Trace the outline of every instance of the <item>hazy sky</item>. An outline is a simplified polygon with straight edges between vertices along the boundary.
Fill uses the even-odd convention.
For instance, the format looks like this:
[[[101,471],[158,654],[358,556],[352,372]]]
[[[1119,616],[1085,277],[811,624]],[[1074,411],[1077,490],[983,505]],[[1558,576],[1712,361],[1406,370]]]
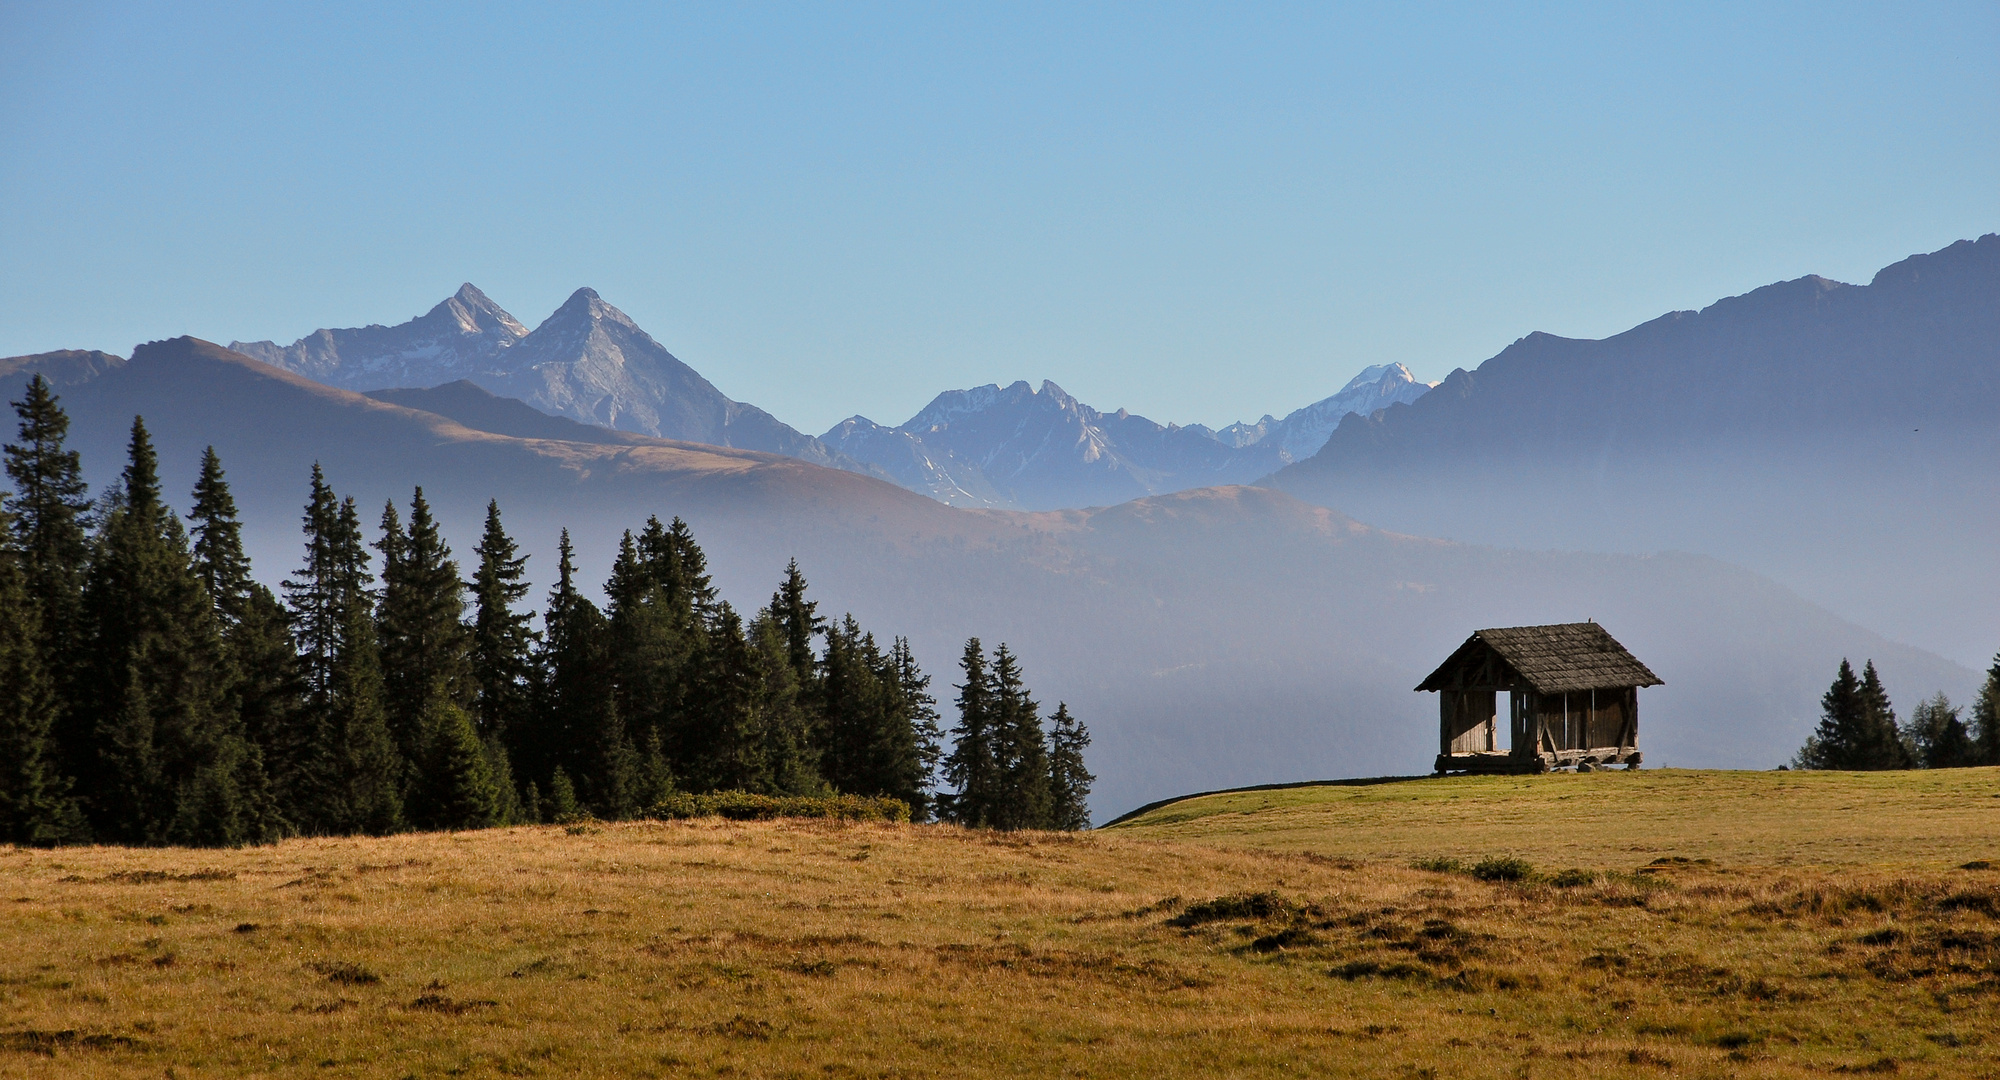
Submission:
[[[1325,7],[1028,4],[798,7],[413,5],[0,3],[0,356],[69,346],[116,350],[168,335],[289,341],[317,327],[402,322],[471,280],[530,326],[588,284],[727,392],[815,434],[852,412],[900,423],[942,388],[1050,377],[1095,406],[1217,425],[1325,397],[1365,364],[1400,360],[1428,379],[1479,362],[1529,330],[1600,337],[1661,313],[1810,272],[1860,282],[1886,262],[2000,228],[2000,4],[1607,5],[1347,10]]]

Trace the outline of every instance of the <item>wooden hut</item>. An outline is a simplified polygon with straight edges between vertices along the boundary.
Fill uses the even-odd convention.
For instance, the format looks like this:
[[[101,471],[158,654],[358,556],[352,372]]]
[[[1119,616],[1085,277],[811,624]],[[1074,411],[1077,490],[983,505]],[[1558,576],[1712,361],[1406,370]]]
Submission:
[[[1563,624],[1478,630],[1415,690],[1440,693],[1441,736],[1436,772],[1538,773],[1560,768],[1589,769],[1618,763],[1636,768],[1642,759],[1637,744],[1637,692],[1640,687],[1662,685],[1662,681],[1596,623]],[[1505,750],[1497,743],[1497,694],[1509,694],[1510,738]]]

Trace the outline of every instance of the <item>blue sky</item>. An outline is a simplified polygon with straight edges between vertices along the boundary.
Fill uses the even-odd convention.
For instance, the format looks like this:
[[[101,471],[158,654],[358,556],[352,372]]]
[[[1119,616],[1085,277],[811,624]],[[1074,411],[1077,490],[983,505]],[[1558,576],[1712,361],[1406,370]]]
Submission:
[[[168,335],[289,341],[317,327],[403,321],[471,279],[531,327],[580,285],[591,285],[725,391],[814,433],[855,412],[899,423],[942,388],[1048,377],[1097,407],[1214,425],[1288,410],[1330,393],[1364,364],[1401,360],[1427,379],[1479,362],[1529,330],[1600,337],[1662,313],[1808,272],[1863,282],[1881,264],[2000,228],[2000,4],[1439,6],[1130,5],[690,6],[31,4],[0,0],[0,356],[69,346],[116,350]]]

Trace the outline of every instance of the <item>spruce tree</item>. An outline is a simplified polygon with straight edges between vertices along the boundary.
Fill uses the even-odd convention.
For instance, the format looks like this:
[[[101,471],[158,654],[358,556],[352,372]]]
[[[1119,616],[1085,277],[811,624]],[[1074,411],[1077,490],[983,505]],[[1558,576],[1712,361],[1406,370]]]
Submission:
[[[762,696],[759,674],[741,618],[727,602],[720,604],[708,633],[708,643],[702,654],[705,662],[691,696],[697,703],[680,732],[678,763],[696,790],[739,790],[768,793],[772,788],[763,737]]]
[[[123,481],[107,517],[85,583],[82,612],[89,697],[83,702],[97,755],[82,784],[93,831],[102,838],[131,843],[235,844],[273,839],[283,828],[257,796],[266,787],[235,716],[228,711],[228,664],[213,607],[192,566],[184,529],[161,501],[156,458],[143,422],[135,418]]]
[[[530,673],[535,635],[529,625],[533,614],[514,610],[514,605],[528,594],[530,587],[524,579],[525,557],[517,554],[518,547],[503,529],[497,501],[490,501],[472,586],[475,607],[470,656],[475,693],[474,720],[483,738],[501,740],[512,725],[521,721],[527,709]]]
[[[28,591],[7,513],[0,509],[0,843],[43,847],[86,840],[89,833],[70,791],[70,781],[60,770],[53,730],[59,710],[54,680],[43,664],[39,608]]]
[[[999,812],[991,819],[994,827],[1011,830],[1048,828],[1051,814],[1050,770],[1047,746],[1037,703],[1029,695],[1015,657],[1004,643],[994,653],[992,677],[994,711],[993,736],[994,756],[1000,776],[1002,795]]]
[[[811,795],[823,792],[827,786],[821,776],[808,707],[810,668],[803,679],[797,671],[791,638],[779,620],[766,610],[750,623],[746,636],[749,686],[753,697],[752,733],[761,770],[760,789],[775,794]]]
[[[1909,746],[1913,761],[1922,768],[1963,768],[1973,762],[1974,746],[1960,715],[1961,711],[1941,692],[1922,702],[1914,709],[1904,733],[1904,741]]]
[[[193,568],[212,604],[229,666],[228,711],[235,716],[248,743],[247,776],[272,786],[245,792],[245,797],[266,808],[265,813],[283,819],[279,789],[298,763],[290,757],[303,689],[285,611],[270,590],[250,577],[250,564],[242,546],[240,520],[219,459],[212,446],[205,449],[190,511]]]
[[[355,833],[385,834],[403,827],[403,789],[406,766],[387,727],[382,704],[382,685],[369,563],[354,499],[339,500],[315,463],[304,521],[306,562],[285,585],[307,698],[289,757],[295,764],[284,790],[292,796],[292,817],[305,832],[328,835]]]
[[[406,812],[417,825],[438,828],[466,827],[470,820],[455,817],[462,807],[486,805],[482,799],[456,792],[458,778],[430,775],[421,766],[435,758],[435,746],[455,743],[456,734],[433,731],[432,724],[464,716],[476,692],[471,675],[471,636],[463,623],[465,588],[420,487],[413,494],[408,533],[399,530],[393,505],[385,510],[380,543],[384,564],[378,620],[385,711],[391,732],[405,758],[416,765],[406,788]],[[491,763],[483,763],[477,777],[490,786],[494,782]],[[486,793],[485,799],[499,799],[497,790]]]
[[[817,615],[817,603],[806,598],[807,585],[795,559],[788,562],[784,579],[771,599],[769,612],[785,642],[788,659],[801,688],[809,687],[815,673],[814,639],[825,631],[826,621]]]
[[[820,768],[827,781],[840,791],[863,795],[896,797],[910,803],[914,814],[928,813],[928,784],[933,762],[926,761],[919,713],[929,699],[915,700],[903,685],[906,676],[920,683],[914,688],[919,695],[927,682],[918,671],[905,672],[903,663],[915,664],[905,653],[883,654],[874,639],[849,615],[826,630],[827,646],[820,664],[821,748]]]
[[[74,676],[80,672],[81,630],[79,624],[84,576],[89,554],[90,505],[78,454],[64,447],[70,421],[44,376],[33,375],[21,400],[12,403],[18,418],[19,441],[5,446],[6,470],[13,482],[11,530],[17,546],[23,587],[38,614],[40,667],[53,682],[58,771],[73,777],[89,770],[93,756],[87,722],[67,719],[79,690]]]
[[[1972,737],[1974,742],[1972,764],[1989,766],[2000,765],[2000,654],[1996,656],[1976,697],[1972,710]]]
[[[1069,713],[1065,703],[1059,702],[1058,709],[1051,719],[1049,738],[1050,792],[1051,806],[1048,827],[1062,830],[1084,830],[1090,827],[1089,796],[1094,777],[1086,768],[1084,753],[1091,741],[1087,728]]]
[[[959,663],[965,679],[956,702],[960,720],[952,730],[953,746],[943,763],[943,779],[954,788],[952,795],[940,799],[943,819],[970,827],[990,827],[1001,813],[1001,778],[996,757],[996,706],[982,645],[977,637],[968,639]]]
[[[1859,688],[1861,711],[1861,733],[1855,767],[1872,770],[1890,770],[1911,768],[1913,764],[1902,738],[1890,700],[1870,659],[1865,665]]]
[[[1822,699],[1822,717],[1817,728],[1798,753],[1794,763],[1798,768],[1836,770],[1860,768],[1865,722],[1859,682],[1847,659],[1843,658],[1834,681]]]
[[[691,752],[682,746],[687,694],[703,644],[690,608],[677,600],[660,580],[661,561],[644,558],[631,532],[624,533],[605,591],[610,603],[604,648],[620,716],[638,740],[655,739],[668,747],[668,754],[678,763]]]
[[[505,817],[502,795],[485,745],[473,727],[469,714],[462,707],[442,696],[432,697],[419,728],[428,735],[429,745],[418,772],[417,793],[423,826],[445,830],[478,829],[501,823]]]
[[[909,718],[918,766],[916,787],[909,800],[915,821],[928,820],[938,815],[936,791],[943,754],[943,737],[935,698],[928,692],[930,677],[921,670],[914,657],[907,638],[898,635],[893,641],[890,657],[890,664],[903,713]]]
[[[537,693],[531,721],[511,743],[522,775],[529,777],[543,796],[543,818],[550,818],[559,773],[573,810],[579,796],[600,816],[613,819],[632,815],[649,793],[638,774],[640,763],[622,721],[611,676],[607,624],[600,611],[575,588],[572,545],[566,529],[559,539],[558,579],[550,595],[544,619],[545,631],[537,664]],[[580,776],[587,782],[580,796],[569,776]]]

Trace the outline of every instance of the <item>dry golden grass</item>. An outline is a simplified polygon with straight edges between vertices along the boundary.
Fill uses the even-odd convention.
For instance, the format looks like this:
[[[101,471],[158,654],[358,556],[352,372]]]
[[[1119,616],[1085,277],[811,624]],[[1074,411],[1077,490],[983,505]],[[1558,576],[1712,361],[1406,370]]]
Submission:
[[[1943,869],[1937,844],[1908,859],[1798,870],[1751,859],[1674,862],[1637,874],[1635,861],[1589,864],[1570,884],[1489,882],[1348,852],[1394,849],[1429,803],[1381,799],[1373,819],[1324,830],[1318,852],[1262,850],[1207,823],[1202,842],[1170,840],[1167,826],[1081,835],[991,835],[930,826],[691,822],[312,841],[242,851],[0,850],[0,1075],[13,1076],[1059,1076],[1798,1076],[1870,1070],[1945,1076],[1990,1074],[2000,1065],[2000,871]],[[1598,784],[1639,777],[1575,777],[1569,792],[1642,792]],[[1859,816],[1882,790],[1871,779],[1850,794]],[[1655,828],[1705,834],[1700,823],[1665,815]],[[1493,854],[1442,842],[1425,853]]]

